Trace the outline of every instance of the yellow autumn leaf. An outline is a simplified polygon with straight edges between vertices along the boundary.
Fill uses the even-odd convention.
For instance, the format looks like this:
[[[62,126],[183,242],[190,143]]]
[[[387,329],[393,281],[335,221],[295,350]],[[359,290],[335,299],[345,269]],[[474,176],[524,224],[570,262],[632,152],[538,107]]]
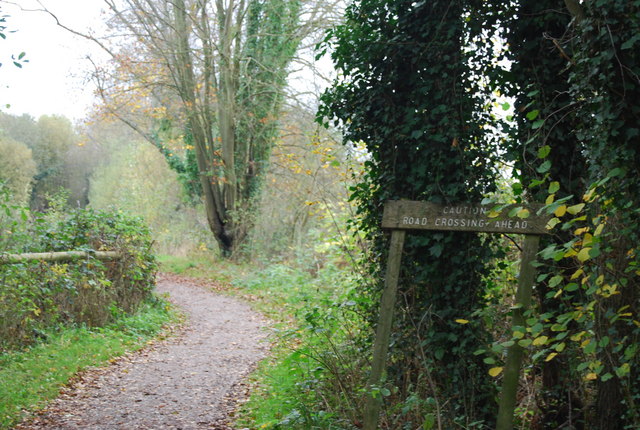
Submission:
[[[545,359],[546,362],[550,361],[559,354],[555,353],[557,352],[553,352],[549,354]]]
[[[576,250],[573,248],[571,248],[565,252],[564,256],[565,258],[569,258],[574,256],[578,254]]]
[[[517,217],[524,219],[529,217],[530,215],[530,211],[524,208],[517,212]]]
[[[573,280],[574,280],[584,273],[584,270],[582,269],[578,269],[577,271],[573,273],[570,279]]]
[[[552,204],[555,198],[555,194],[550,194],[546,199],[545,204],[548,205]]]
[[[560,205],[554,212],[554,213],[556,216],[557,217],[562,217],[567,211],[567,206],[565,205]]]
[[[495,377],[499,375],[502,372],[503,368],[504,367],[494,367],[490,369],[489,370],[489,375],[493,377]]]
[[[468,320],[464,319],[456,319],[455,322],[459,324],[468,324],[469,322]]]
[[[568,207],[566,211],[573,215],[577,214],[578,213],[585,207],[585,203],[581,203]]]
[[[589,247],[588,247],[580,250],[580,251],[577,255],[578,260],[582,262],[584,262],[590,259],[589,251],[592,249]]]
[[[549,220],[546,225],[546,229],[552,229],[558,224],[561,222],[558,218],[554,217]]]
[[[538,346],[546,344],[548,337],[546,336],[542,336],[535,338],[533,341],[533,345]]]
[[[604,228],[604,224],[602,223],[596,227],[595,233],[594,231],[594,236],[599,236],[602,232]]]
[[[593,236],[589,233],[586,233],[583,239],[583,241],[582,245],[585,247],[586,247],[592,244],[593,240]]]
[[[570,339],[573,341],[580,341],[580,339],[587,333],[584,331],[581,332],[571,336]]]
[[[583,227],[575,230],[574,233],[577,237],[578,236],[588,231],[590,229],[587,227]]]
[[[593,188],[588,191],[588,192],[584,194],[583,199],[585,202],[589,202],[593,199],[595,192],[595,188]]]
[[[586,380],[593,380],[597,379],[597,377],[596,373],[590,372],[592,373],[588,373],[585,377]]]

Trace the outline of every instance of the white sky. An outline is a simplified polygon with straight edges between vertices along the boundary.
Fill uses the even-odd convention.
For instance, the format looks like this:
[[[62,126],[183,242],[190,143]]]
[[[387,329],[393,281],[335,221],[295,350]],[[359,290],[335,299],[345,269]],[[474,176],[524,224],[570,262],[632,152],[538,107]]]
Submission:
[[[0,0],[1,14],[8,15],[5,34],[7,38],[0,41],[0,110],[15,115],[27,113],[37,118],[44,114],[62,114],[73,120],[83,119],[91,107],[93,99],[93,88],[86,80],[87,73],[91,68],[91,64],[85,59],[88,54],[99,56],[102,54],[97,47],[87,40],[78,37],[57,26],[52,16],[42,12],[27,12],[20,9],[42,9],[36,0]],[[99,31],[102,25],[101,14],[102,0],[41,0],[44,5],[55,14],[64,25],[81,31],[90,30]],[[26,57],[29,61],[20,69],[12,64],[11,55],[17,56],[22,52],[26,52]]]
[[[92,108],[94,86],[86,79],[93,65],[85,58],[90,54],[92,58],[104,60],[107,56],[97,45],[58,26],[53,17],[44,12],[36,11],[44,6],[57,16],[63,25],[78,31],[105,34],[102,10],[104,6],[103,0],[0,0],[0,15],[7,15],[6,39],[0,39],[0,110],[13,115],[29,114],[36,118],[45,114],[61,114],[73,120],[83,120]],[[315,76],[303,67],[290,77],[291,93],[308,92],[306,97],[316,103],[316,97],[311,95],[320,93],[329,83]],[[17,56],[24,51],[29,62],[18,68],[12,64],[11,55]],[[332,75],[330,61],[327,56],[315,65],[325,74]],[[315,53],[306,53],[307,60],[311,62]],[[293,69],[301,67],[294,64]]]

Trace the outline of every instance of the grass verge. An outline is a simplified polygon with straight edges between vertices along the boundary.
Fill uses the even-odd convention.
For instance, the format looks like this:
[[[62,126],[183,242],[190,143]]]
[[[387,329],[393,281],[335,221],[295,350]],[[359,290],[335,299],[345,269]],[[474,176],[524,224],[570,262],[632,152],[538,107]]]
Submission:
[[[46,341],[21,351],[7,353],[0,355],[0,429],[9,429],[34,412],[45,406],[47,402],[57,397],[61,388],[79,371],[88,367],[105,365],[110,359],[128,352],[140,349],[151,339],[158,336],[169,323],[178,322],[179,316],[164,300],[155,299],[144,304],[135,315],[120,318],[118,321],[106,327],[89,329],[85,327],[65,329],[59,332],[49,333]]]

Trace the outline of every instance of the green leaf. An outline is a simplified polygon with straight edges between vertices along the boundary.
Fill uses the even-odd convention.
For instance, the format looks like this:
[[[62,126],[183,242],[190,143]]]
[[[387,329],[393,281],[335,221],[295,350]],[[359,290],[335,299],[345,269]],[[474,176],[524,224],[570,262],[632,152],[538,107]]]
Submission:
[[[549,171],[551,166],[551,162],[552,161],[548,160],[543,163],[536,169],[538,173],[545,173]]]
[[[605,382],[610,379],[614,377],[613,376],[612,374],[608,372],[601,376],[601,381],[603,382]]]
[[[538,158],[547,158],[547,157],[551,151],[551,147],[549,145],[545,145],[539,148],[538,151]]]
[[[517,182],[511,185],[512,190],[515,196],[517,196],[521,195],[523,191],[523,187],[521,183]]]
[[[518,345],[524,348],[525,348],[531,345],[532,341],[531,339],[523,339],[519,341],[518,340]]]
[[[621,50],[624,50],[631,49],[635,43],[639,40],[640,40],[640,34],[637,34],[633,36],[621,45]]]
[[[624,176],[624,170],[621,168],[614,168],[608,173],[607,177],[611,177]]]
[[[539,129],[543,125],[545,121],[543,119],[539,119],[539,120],[534,121],[531,128],[534,130]]]
[[[560,189],[560,185],[559,182],[555,181],[550,183],[548,191],[549,194],[554,194]]]
[[[555,275],[557,276],[552,277],[549,282],[549,287],[552,288],[556,287],[558,285],[562,282],[563,278],[563,277],[559,275]]]
[[[433,256],[437,258],[438,257],[442,254],[443,248],[444,248],[442,244],[438,243],[437,243],[430,247],[429,249],[432,255]]]
[[[538,109],[531,111],[528,113],[527,113],[526,117],[531,121],[535,120],[538,116],[540,112]]]
[[[565,288],[566,291],[571,292],[577,290],[579,287],[580,286],[576,283],[569,283]]]

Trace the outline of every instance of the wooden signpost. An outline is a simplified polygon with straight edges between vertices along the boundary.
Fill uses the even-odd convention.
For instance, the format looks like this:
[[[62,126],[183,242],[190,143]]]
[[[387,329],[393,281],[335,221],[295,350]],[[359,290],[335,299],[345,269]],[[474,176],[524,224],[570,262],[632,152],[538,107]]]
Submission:
[[[372,365],[369,381],[369,393],[379,392],[379,385],[385,368],[396,296],[401,259],[406,230],[432,230],[524,234],[525,238],[512,325],[524,325],[524,312],[530,304],[535,271],[531,264],[537,253],[540,235],[547,233],[546,225],[550,217],[536,214],[539,207],[516,205],[502,207],[499,212],[492,210],[492,206],[475,204],[439,205],[421,201],[400,200],[387,202],[384,209],[382,227],[391,230],[391,240],[384,288],[381,300],[379,320],[374,344]],[[523,354],[523,348],[516,343],[508,349],[498,414],[496,430],[510,430],[513,426],[513,419],[519,375]],[[377,430],[381,402],[381,394],[375,395],[370,394],[367,400],[364,419],[364,430]]]

